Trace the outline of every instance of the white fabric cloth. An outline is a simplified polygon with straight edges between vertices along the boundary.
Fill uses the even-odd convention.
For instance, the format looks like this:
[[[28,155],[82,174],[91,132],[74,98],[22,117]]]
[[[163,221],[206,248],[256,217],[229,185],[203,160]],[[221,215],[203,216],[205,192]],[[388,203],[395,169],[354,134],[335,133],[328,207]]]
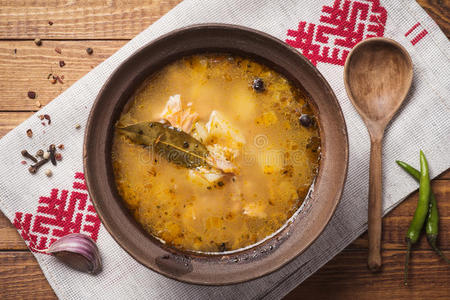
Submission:
[[[383,148],[383,207],[385,214],[417,188],[417,183],[396,166],[395,160],[400,159],[418,166],[419,148],[426,153],[433,177],[450,167],[450,49],[448,40],[432,20],[414,0],[395,1],[361,0],[351,2],[347,12],[343,1],[335,0],[307,1],[283,0],[276,1],[186,0],[133,39],[108,59],[94,69],[36,114],[50,114],[53,124],[44,127],[35,114],[0,140],[0,148],[3,158],[0,173],[0,208],[9,219],[14,222],[25,239],[35,239],[34,247],[45,240],[47,230],[55,236],[58,228],[70,229],[67,225],[71,218],[76,229],[77,209],[83,218],[79,230],[92,233],[93,218],[89,223],[87,208],[82,203],[84,198],[82,178],[74,179],[76,172],[82,172],[82,155],[83,133],[91,105],[104,82],[121,62],[151,40],[174,29],[192,24],[209,22],[238,24],[262,31],[284,40],[295,39],[287,34],[289,29],[296,31],[301,20],[309,24],[322,24],[322,28],[336,28],[325,34],[330,47],[338,47],[340,56],[346,48],[334,39],[336,34],[348,37],[354,33],[358,39],[358,29],[367,38],[371,30],[397,41],[407,49],[414,63],[413,85],[404,106],[386,132]],[[342,57],[326,58],[321,51],[317,56],[317,66],[334,90],[344,113],[348,130],[350,146],[349,172],[343,196],[335,214],[324,232],[308,250],[281,269],[268,276],[246,283],[220,287],[197,286],[171,280],[148,269],[131,258],[112,238],[102,225],[99,229],[97,242],[103,257],[104,270],[97,277],[77,272],[66,267],[51,256],[35,253],[38,262],[57,296],[62,299],[228,299],[281,298],[336,255],[367,229],[368,164],[370,143],[366,128],[347,97],[343,82]],[[58,167],[46,166],[53,169],[54,177],[48,178],[41,172],[30,176],[26,166],[19,164],[23,159],[19,151],[24,148],[33,152],[51,143],[64,143],[63,158]],[[66,200],[64,214],[58,214],[61,205],[48,210],[42,209],[56,203],[55,198]],[[319,37],[316,25],[313,44],[324,47],[327,40]],[[69,206],[72,200],[79,201],[74,214]],[[35,132],[33,138],[28,138],[25,133],[29,127]],[[83,125],[79,130],[74,128],[76,123]],[[330,12],[338,12],[330,18]],[[351,11],[358,13],[352,18]],[[339,24],[332,25],[337,19]]]

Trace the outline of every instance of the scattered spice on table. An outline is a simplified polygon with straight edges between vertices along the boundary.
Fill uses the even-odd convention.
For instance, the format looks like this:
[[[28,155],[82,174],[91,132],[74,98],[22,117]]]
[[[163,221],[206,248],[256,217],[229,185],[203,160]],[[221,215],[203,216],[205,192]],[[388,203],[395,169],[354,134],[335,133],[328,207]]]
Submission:
[[[29,169],[28,169],[31,174],[35,174],[39,169],[39,168],[45,164],[50,160],[47,159],[43,159],[39,161],[35,164],[29,167]]]
[[[51,144],[49,147],[48,153],[49,151],[50,155],[50,159],[52,163],[52,164],[56,166],[57,165],[55,156],[56,148],[54,144]]]
[[[48,121],[48,125],[52,124],[51,123],[51,119],[50,115],[46,114],[42,115],[38,115],[38,118],[42,121],[46,120]],[[45,122],[40,123],[45,126],[46,125]]]
[[[56,53],[57,52],[59,54],[63,53],[62,52],[61,48],[57,47],[54,49]]]
[[[32,91],[28,91],[28,93],[27,94],[30,99],[35,99],[36,97],[36,92]]]
[[[42,44],[42,40],[40,38],[36,38],[35,37],[34,42],[37,46],[41,46]]]
[[[80,124],[76,124],[75,127],[75,129],[80,129],[81,127],[81,125]]]
[[[54,23],[52,21],[48,21],[48,23],[51,27]]]
[[[22,165],[26,165],[28,163],[24,160],[22,160],[21,163]]]
[[[13,50],[15,55],[16,53],[17,55],[17,49],[16,48]]]
[[[65,83],[61,80],[65,77],[61,75],[61,76],[54,74],[50,74],[51,78],[50,82],[53,84],[56,84],[58,82],[62,84]]]
[[[50,169],[46,169],[48,170],[45,170],[45,174],[47,177],[51,177],[53,174],[51,170]]]
[[[33,133],[31,129],[27,129],[26,133],[29,138],[31,138],[33,135]]]
[[[44,153],[45,152],[41,149],[39,149],[36,154],[36,156],[41,157],[43,157]]]
[[[54,158],[55,156],[56,161],[61,161],[62,160],[62,156],[61,153],[55,153]]]
[[[57,81],[62,84],[64,83],[62,80],[61,76],[57,75],[56,78]]]
[[[58,149],[63,150],[64,148],[64,144],[59,144],[58,147]]]
[[[33,161],[33,162],[37,163],[38,160],[33,156],[25,149],[21,151],[22,156]]]
[[[22,156],[29,159],[35,163],[28,168],[28,171],[32,174],[36,174],[40,167],[44,165],[50,161],[56,166],[56,161],[62,161],[62,154],[56,151],[57,148],[54,143],[49,146],[48,152],[41,149],[37,150],[35,157],[32,155],[25,149],[21,151]],[[53,173],[48,174],[49,172],[48,170],[44,173],[50,177]],[[26,161],[23,162],[25,163],[21,162],[22,164],[26,164]],[[62,148],[57,147],[60,149]]]
[[[39,100],[38,99],[35,103],[36,107],[40,108],[41,106],[41,104]]]
[[[60,60],[59,63],[59,65],[61,68],[65,66],[65,62],[62,60]]]
[[[87,48],[86,49],[87,54],[92,55],[93,53],[93,49],[89,47]]]
[[[51,73],[49,73],[47,77],[47,79],[50,79],[51,78],[53,74]]]

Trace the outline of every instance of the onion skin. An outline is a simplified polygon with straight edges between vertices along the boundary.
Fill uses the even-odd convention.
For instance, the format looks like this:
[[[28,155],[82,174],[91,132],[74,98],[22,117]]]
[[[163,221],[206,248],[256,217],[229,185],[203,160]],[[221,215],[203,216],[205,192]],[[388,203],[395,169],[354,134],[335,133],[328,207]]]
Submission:
[[[102,268],[100,253],[96,244],[89,236],[79,233],[72,233],[61,238],[56,241],[48,248],[46,252],[51,254],[69,266],[80,271],[92,274],[96,274],[100,272]]]

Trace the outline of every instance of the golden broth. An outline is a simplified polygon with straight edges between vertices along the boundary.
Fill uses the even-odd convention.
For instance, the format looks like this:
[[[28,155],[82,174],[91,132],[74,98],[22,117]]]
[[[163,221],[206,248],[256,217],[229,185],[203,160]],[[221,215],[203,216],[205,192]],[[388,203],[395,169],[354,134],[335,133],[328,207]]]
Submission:
[[[122,127],[145,121],[159,121],[170,96],[175,96],[188,111],[199,114],[192,130],[188,132],[214,152],[218,151],[234,168],[232,172],[214,174],[212,181],[205,172],[176,165],[159,156],[150,149],[133,143],[129,138],[115,130],[112,157],[115,179],[119,193],[138,222],[152,235],[179,249],[210,252],[234,250],[256,243],[278,230],[300,206],[308,191],[317,171],[319,162],[320,142],[317,122],[309,105],[307,97],[284,77],[271,69],[251,60],[231,55],[209,54],[186,57],[168,65],[144,83],[120,117],[117,126]],[[262,79],[265,91],[256,91],[253,87],[254,78]],[[303,114],[312,123],[298,121]]]

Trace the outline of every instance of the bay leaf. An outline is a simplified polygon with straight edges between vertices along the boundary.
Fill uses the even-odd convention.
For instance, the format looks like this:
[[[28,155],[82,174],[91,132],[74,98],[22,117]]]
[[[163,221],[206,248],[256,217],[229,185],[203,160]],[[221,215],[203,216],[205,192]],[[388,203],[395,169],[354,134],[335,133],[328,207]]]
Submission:
[[[162,156],[170,162],[189,168],[193,168],[208,165],[207,161],[208,151],[205,145],[190,135],[176,128],[157,122],[144,122],[124,127],[118,127],[119,132],[120,132],[129,138],[133,143],[147,147],[149,147],[158,154]]]

